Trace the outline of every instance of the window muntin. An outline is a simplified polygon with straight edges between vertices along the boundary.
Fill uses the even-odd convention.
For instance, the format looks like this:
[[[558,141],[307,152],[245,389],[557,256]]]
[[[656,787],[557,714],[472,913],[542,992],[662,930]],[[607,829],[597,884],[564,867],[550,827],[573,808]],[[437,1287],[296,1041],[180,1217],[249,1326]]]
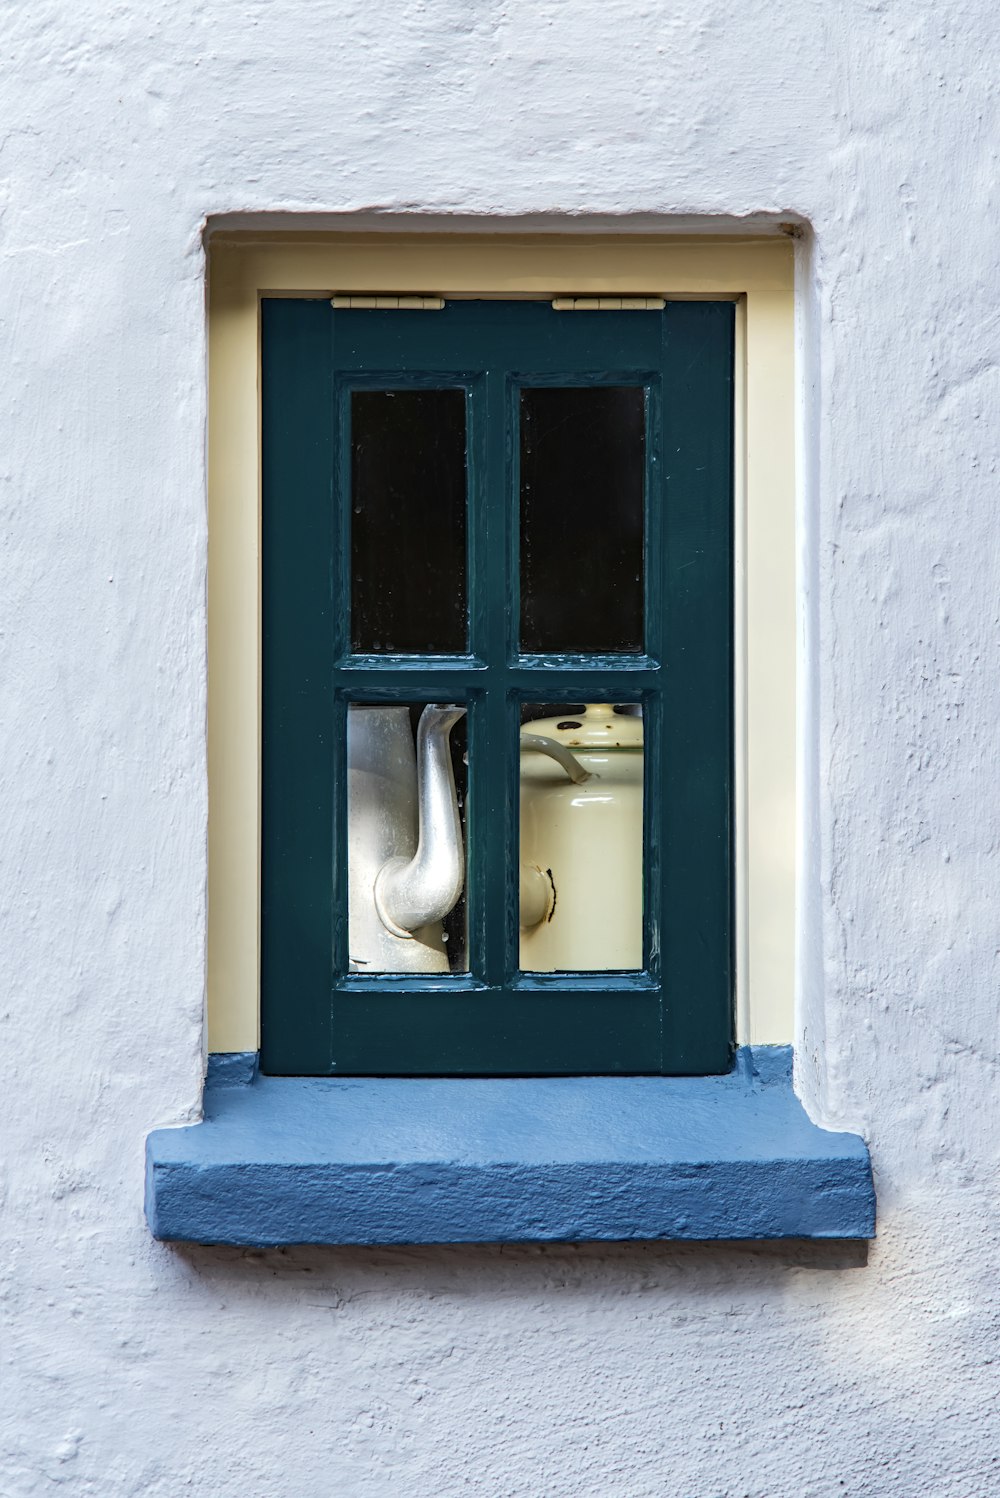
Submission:
[[[264,303],[264,811],[262,987],[266,1070],[362,1072],[675,1071],[724,1069],[731,1039],[730,871],[731,689],[732,307],[721,303],[669,305],[664,313],[557,314],[545,303],[449,303],[442,314],[331,311],[325,303]],[[626,705],[644,726],[642,960],[633,970],[520,970],[518,930],[518,741],[522,712],[540,703]],[[455,703],[468,713],[468,971],[399,976],[349,971],[346,782],[347,714],[364,703]],[[463,389],[466,395],[469,650],[452,653],[354,652],[343,600],[351,595],[350,412],[358,391]],[[629,451],[641,450],[644,636],[637,650],[635,589],[627,603],[630,629],[592,637],[575,650],[519,650],[520,473],[525,444],[519,418],[526,402],[576,390],[642,395],[641,439]],[[308,588],[288,588],[294,550],[309,534]],[[322,759],[328,784],[307,813],[295,810],[297,780],[319,787]],[[635,538],[635,476],[628,504],[603,506]],[[311,729],[298,747],[287,720],[289,693]],[[289,654],[308,633],[311,689]],[[282,659],[286,680],[269,689],[269,652]],[[599,510],[609,481],[597,471],[591,505]],[[323,953],[319,912],[326,886],[328,945]],[[312,376],[308,397],[294,401],[307,366]],[[327,590],[316,585],[325,548]],[[594,649],[595,637],[619,648]]]

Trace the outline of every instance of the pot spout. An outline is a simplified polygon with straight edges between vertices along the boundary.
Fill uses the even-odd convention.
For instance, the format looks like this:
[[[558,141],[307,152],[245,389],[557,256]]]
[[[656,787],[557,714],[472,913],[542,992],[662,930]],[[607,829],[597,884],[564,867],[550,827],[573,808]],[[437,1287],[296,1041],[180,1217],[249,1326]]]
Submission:
[[[374,888],[375,907],[382,922],[396,937],[410,937],[418,929],[447,915],[459,900],[464,884],[464,847],[449,742],[452,727],[467,710],[455,705],[428,704],[421,714],[417,731],[418,808],[419,813],[418,846],[412,860],[397,856],[386,861],[378,873]]]

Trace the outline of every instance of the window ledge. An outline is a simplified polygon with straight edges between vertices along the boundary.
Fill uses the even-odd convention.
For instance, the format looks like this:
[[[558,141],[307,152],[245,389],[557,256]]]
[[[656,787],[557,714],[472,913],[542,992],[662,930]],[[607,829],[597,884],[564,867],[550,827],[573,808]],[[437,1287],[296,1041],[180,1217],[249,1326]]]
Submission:
[[[875,1202],[868,1150],[859,1136],[826,1131],[811,1123],[792,1089],[790,1047],[741,1049],[734,1070],[724,1077],[578,1077],[497,1079],[295,1078],[257,1076],[254,1056],[210,1057],[203,1123],[153,1132],[147,1142],[147,1219],[158,1239],[234,1245],[438,1243],[516,1241],[779,1239],[784,1238],[865,1239],[875,1235]]]

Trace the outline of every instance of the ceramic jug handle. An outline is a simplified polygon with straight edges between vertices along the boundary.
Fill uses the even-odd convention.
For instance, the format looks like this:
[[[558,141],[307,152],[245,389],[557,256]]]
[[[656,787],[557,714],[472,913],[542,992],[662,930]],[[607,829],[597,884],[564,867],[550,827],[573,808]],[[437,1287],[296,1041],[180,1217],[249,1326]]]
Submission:
[[[590,772],[586,771],[569,749],[556,741],[542,735],[526,734],[522,733],[520,737],[521,752],[525,750],[542,753],[553,759],[564,769],[571,780],[576,784],[582,784],[591,778]]]

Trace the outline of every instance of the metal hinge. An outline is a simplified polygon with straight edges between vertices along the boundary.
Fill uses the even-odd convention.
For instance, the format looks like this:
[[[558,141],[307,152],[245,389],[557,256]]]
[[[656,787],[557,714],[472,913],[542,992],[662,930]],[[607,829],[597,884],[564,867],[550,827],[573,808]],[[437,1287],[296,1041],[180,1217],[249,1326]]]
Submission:
[[[446,304],[443,298],[434,296],[406,295],[346,295],[334,295],[331,299],[331,306],[336,309],[392,310],[442,310]]]
[[[656,297],[601,297],[592,298],[557,298],[552,300],[552,308],[557,311],[662,311],[665,306],[665,299]]]

